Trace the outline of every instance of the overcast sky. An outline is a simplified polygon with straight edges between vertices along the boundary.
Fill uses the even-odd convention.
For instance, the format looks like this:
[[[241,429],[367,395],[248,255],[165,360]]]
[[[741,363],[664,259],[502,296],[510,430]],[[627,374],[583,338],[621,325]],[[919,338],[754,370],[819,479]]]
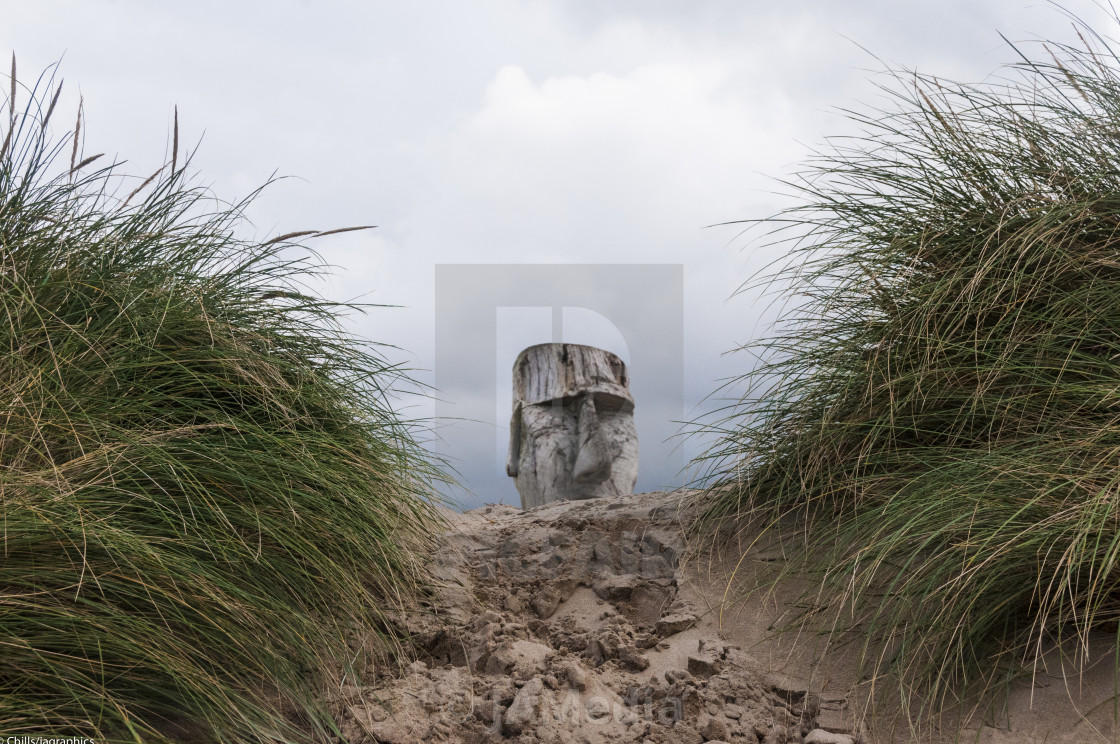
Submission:
[[[744,371],[747,358],[722,354],[763,334],[768,317],[757,297],[729,298],[739,284],[777,256],[716,223],[767,216],[786,203],[773,179],[787,176],[825,136],[847,131],[837,107],[863,107],[877,99],[867,71],[881,68],[871,53],[890,63],[962,81],[980,81],[1015,56],[1001,39],[1071,38],[1070,23],[1052,6],[1027,0],[816,0],[783,4],[737,0],[494,0],[193,2],[0,0],[0,51],[14,50],[25,82],[59,59],[66,87],[55,122],[63,136],[80,92],[84,96],[86,152],[116,154],[134,173],[150,174],[165,158],[173,106],[178,105],[182,142],[200,144],[193,162],[202,180],[223,198],[239,199],[274,173],[294,177],[275,185],[251,209],[253,235],[264,238],[299,229],[377,224],[377,230],[325,238],[314,245],[338,270],[320,290],[332,297],[395,305],[348,321],[360,336],[400,347],[386,352],[424,382],[453,379],[455,370],[436,370],[435,273],[440,264],[671,264],[683,268],[683,410],[675,416],[657,401],[636,399],[643,463],[639,491],[683,482],[666,470],[672,445],[652,440],[670,418],[693,419],[715,403],[700,403],[725,377]],[[465,507],[487,502],[519,503],[503,467],[509,407],[509,367],[522,347],[553,339],[552,312],[541,309],[497,309],[494,379],[445,401],[464,410],[472,395],[494,411],[464,439],[451,424],[442,430],[469,490],[455,494]],[[632,350],[610,319],[572,305],[563,315],[563,340],[605,346],[629,361]],[[1116,29],[1089,0],[1065,4],[1107,36]],[[433,417],[432,401],[403,400],[410,417]],[[662,370],[631,368],[632,379],[665,382]],[[686,444],[676,457],[683,463],[699,444]]]

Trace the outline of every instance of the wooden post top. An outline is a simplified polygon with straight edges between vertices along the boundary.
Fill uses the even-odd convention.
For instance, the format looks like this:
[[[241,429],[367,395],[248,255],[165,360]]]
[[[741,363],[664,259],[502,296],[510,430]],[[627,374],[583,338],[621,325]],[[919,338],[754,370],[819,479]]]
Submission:
[[[615,354],[590,346],[565,343],[546,343],[528,347],[520,353],[513,367],[513,392],[515,404],[530,405],[592,393],[598,399],[613,399],[616,405],[632,410],[634,403],[628,388],[629,381],[625,363]]]

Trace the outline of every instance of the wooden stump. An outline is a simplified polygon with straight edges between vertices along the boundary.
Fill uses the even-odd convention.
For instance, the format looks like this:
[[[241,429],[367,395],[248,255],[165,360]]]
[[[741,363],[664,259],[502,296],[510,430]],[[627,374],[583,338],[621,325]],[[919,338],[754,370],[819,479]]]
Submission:
[[[622,360],[612,353],[592,347],[574,344],[552,343],[529,347],[518,356],[513,369],[514,407],[511,426],[507,474],[514,478],[525,509],[560,499],[583,499],[631,494],[637,479],[638,463],[637,434],[633,419],[634,402],[628,388],[628,373]]]

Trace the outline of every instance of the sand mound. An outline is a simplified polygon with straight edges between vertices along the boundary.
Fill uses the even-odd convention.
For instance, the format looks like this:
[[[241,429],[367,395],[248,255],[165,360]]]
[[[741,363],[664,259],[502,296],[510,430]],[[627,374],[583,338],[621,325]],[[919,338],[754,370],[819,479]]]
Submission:
[[[843,700],[825,700],[767,677],[743,650],[722,640],[712,618],[682,590],[679,562],[682,544],[676,496],[654,493],[613,501],[597,500],[553,503],[530,511],[491,505],[456,517],[454,530],[436,560],[448,584],[435,600],[431,617],[409,619],[427,658],[376,688],[346,690],[339,702],[345,733],[355,742],[460,742],[587,743],[629,741],[663,744],[715,741],[850,743],[859,740],[837,714]],[[822,705],[832,724],[821,729]]]
[[[354,744],[432,742],[549,744],[746,742],[752,744],[871,744],[911,740],[906,726],[863,724],[857,712],[865,709],[853,663],[841,656],[821,662],[819,646],[803,638],[794,643],[773,639],[767,630],[794,592],[776,592],[727,607],[723,603],[727,579],[737,560],[709,556],[682,569],[680,494],[647,493],[616,500],[557,502],[526,511],[508,506],[489,506],[452,517],[453,528],[435,561],[445,583],[424,613],[406,619],[423,659],[367,688],[345,687],[334,702],[344,732]],[[1056,688],[1025,691],[1007,710],[1031,711],[1017,720],[964,722],[962,739],[995,742],[1113,741],[1101,722],[1087,726],[1066,694]],[[954,741],[962,732],[959,721],[944,732],[924,731],[926,741]]]

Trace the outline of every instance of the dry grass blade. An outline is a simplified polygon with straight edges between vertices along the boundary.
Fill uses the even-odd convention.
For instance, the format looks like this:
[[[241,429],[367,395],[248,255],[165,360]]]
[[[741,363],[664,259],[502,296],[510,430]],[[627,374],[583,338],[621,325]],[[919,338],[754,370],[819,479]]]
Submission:
[[[173,116],[173,142],[171,168],[171,172],[173,175],[176,171],[179,142],[179,126],[177,108],[175,104]]]
[[[76,169],[80,138],[82,115],[84,99],[80,96],[76,119],[70,161],[70,170],[71,178]]]
[[[268,246],[287,241],[301,237],[318,235],[320,231],[312,230],[304,230],[291,232],[275,237],[265,242],[264,245]]]
[[[264,245],[271,245],[295,239],[301,237],[321,237],[343,233],[363,230],[376,229],[375,225],[366,225],[362,226],[357,226],[333,229],[326,231],[306,230],[290,232],[268,240]]]
[[[63,86],[61,80],[53,96],[49,105],[48,110],[42,121],[41,129],[45,130],[55,109],[57,103]]]
[[[167,166],[165,165],[159,168],[149,176],[135,189],[131,192],[123,202],[122,207],[127,205],[135,195],[141,191],[151,183]]]
[[[78,163],[72,168],[71,173],[79,170],[100,158],[103,157],[104,153],[100,153],[95,155],[87,157]]]
[[[366,225],[364,226],[358,226],[334,229],[315,233],[315,237],[322,237],[341,233],[365,230],[374,229],[378,226],[372,225]]]
[[[13,51],[10,76],[11,82],[9,97],[9,127],[2,146],[0,146],[0,160],[7,156],[15,128],[15,111],[16,79],[16,59]]]

